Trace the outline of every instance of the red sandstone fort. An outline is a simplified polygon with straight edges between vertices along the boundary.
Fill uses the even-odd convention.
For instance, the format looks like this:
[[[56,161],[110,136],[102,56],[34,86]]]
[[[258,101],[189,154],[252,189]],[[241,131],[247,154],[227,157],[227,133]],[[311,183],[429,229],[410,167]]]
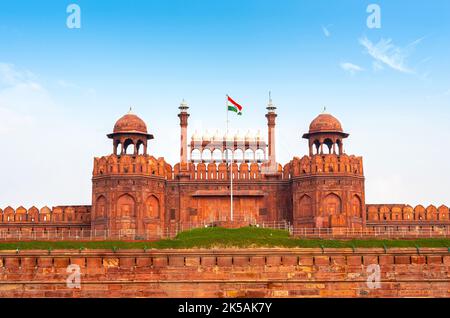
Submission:
[[[86,231],[98,233],[121,233],[126,236],[161,237],[166,230],[181,228],[185,225],[202,224],[233,224],[244,225],[286,221],[294,228],[363,229],[412,229],[449,230],[449,208],[445,205],[424,207],[420,205],[413,207],[407,204],[366,204],[365,200],[363,162],[362,157],[345,154],[344,141],[349,135],[338,120],[330,114],[322,113],[313,120],[303,138],[308,141],[308,153],[283,165],[276,162],[275,147],[275,136],[276,108],[270,100],[267,110],[268,137],[266,142],[261,135],[210,135],[206,133],[202,136],[195,133],[189,142],[187,135],[188,119],[188,106],[183,102],[180,106],[180,162],[172,166],[162,158],[156,158],[148,153],[148,141],[153,139],[144,121],[134,114],[128,113],[116,122],[112,133],[106,135],[112,140],[113,150],[111,154],[94,159],[92,183],[92,205],[44,207],[39,210],[35,206],[28,209],[21,207],[0,209],[0,233],[20,232],[24,234],[43,232]],[[231,174],[233,179],[233,201],[230,200],[230,181]],[[233,219],[230,214],[230,202],[233,202]]]

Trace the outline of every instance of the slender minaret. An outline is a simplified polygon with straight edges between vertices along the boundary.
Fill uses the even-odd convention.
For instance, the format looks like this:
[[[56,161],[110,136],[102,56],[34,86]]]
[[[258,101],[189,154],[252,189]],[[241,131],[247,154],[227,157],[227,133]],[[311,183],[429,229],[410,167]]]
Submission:
[[[187,111],[189,108],[187,104],[184,99],[183,99],[179,107],[180,111],[181,112],[177,115],[180,119],[181,134],[180,145],[180,163],[181,167],[185,166],[187,162],[187,130],[189,113]]]
[[[273,105],[270,92],[269,93],[269,102],[267,108],[266,108],[268,112],[267,112],[266,116],[268,125],[268,148],[269,162],[269,166],[272,168],[276,168],[276,164],[275,141],[275,120],[277,116],[276,112],[275,114],[276,107]]]

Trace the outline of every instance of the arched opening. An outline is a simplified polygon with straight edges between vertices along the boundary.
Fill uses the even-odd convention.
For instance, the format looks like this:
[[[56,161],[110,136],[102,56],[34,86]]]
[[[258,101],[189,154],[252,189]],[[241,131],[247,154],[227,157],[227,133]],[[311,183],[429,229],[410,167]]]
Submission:
[[[138,140],[136,147],[137,147],[137,153],[138,155],[142,155],[146,154],[144,152],[144,144],[142,140]]]
[[[191,151],[191,161],[194,162],[200,162],[201,160],[201,154],[200,150],[196,148]]]
[[[150,195],[145,202],[145,208],[146,206],[145,213],[145,217],[150,218],[159,218],[159,201],[156,196],[152,195]]]
[[[204,149],[201,156],[203,157],[201,158],[203,162],[211,162],[212,156],[211,150],[209,149]]]
[[[221,162],[222,160],[222,151],[219,149],[214,149],[214,151],[212,153],[212,157],[215,162]]]
[[[324,198],[322,206],[324,214],[327,215],[339,215],[341,212],[341,200],[339,196],[333,193],[330,193]]]
[[[130,139],[126,139],[124,143],[124,150],[125,154],[131,155],[134,154],[135,148],[135,146],[132,140]]]
[[[313,143],[313,155],[315,155],[319,154],[320,144],[319,140],[315,140]]]
[[[296,215],[300,218],[310,217],[313,216],[312,203],[312,199],[307,195],[303,195],[300,200],[298,204],[298,215]]]
[[[224,153],[224,160],[225,158],[226,162],[230,162],[232,160],[233,156],[232,150],[230,149],[226,149]]]
[[[244,154],[244,159],[247,163],[248,162],[254,161],[254,153],[252,149],[247,149]]]
[[[361,205],[362,207],[361,200],[357,195],[352,196],[351,205],[352,216],[357,217],[362,217],[362,213],[361,212],[362,210]]]
[[[263,150],[261,149],[257,149],[255,152],[255,158],[257,162],[263,162],[265,159],[265,155]]]
[[[116,140],[118,139],[114,140],[114,154],[116,155],[120,155],[121,151],[121,145],[120,140]]]
[[[117,202],[117,216],[120,217],[134,217],[135,215],[135,202],[134,198],[130,195],[129,194],[125,194],[120,197]]]
[[[236,149],[234,152],[233,160],[238,162],[242,162],[244,159],[244,154],[242,150],[240,149]]]
[[[343,150],[342,146],[342,142],[341,139],[337,139],[336,142],[336,144],[338,148],[338,154],[341,155],[342,155],[342,148]]]
[[[95,218],[97,219],[104,218],[106,214],[106,198],[102,195],[97,198],[95,205]]]
[[[331,139],[327,138],[323,141],[323,154],[331,154],[332,152],[333,141]]]

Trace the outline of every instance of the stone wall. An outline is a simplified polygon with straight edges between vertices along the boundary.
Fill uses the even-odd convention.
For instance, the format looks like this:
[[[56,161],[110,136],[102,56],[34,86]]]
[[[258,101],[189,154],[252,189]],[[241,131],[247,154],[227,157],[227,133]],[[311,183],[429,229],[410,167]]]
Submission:
[[[9,206],[4,209],[0,209],[0,233],[17,232],[21,232],[28,233],[34,231],[42,233],[47,231],[54,232],[59,232],[89,229],[91,224],[91,205],[78,205],[76,206],[57,206],[50,209],[46,206],[39,209],[34,206],[28,209],[21,206],[15,209]]]
[[[412,297],[450,297],[450,256],[448,248],[396,249],[289,249],[151,250],[123,250],[114,252],[110,250],[56,250],[0,251],[0,297]],[[69,288],[66,281],[69,275],[66,268],[71,264],[80,269],[80,288]],[[380,285],[368,284],[368,277],[374,278],[378,267],[380,275]]]

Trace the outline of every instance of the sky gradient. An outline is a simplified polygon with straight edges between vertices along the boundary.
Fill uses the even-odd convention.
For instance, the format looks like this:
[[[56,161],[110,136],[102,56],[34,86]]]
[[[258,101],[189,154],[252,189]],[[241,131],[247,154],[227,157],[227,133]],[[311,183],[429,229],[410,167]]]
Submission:
[[[0,1],[0,138],[2,147],[0,159],[0,208],[11,206],[90,204],[93,157],[110,154],[113,146],[105,135],[111,132],[115,121],[130,108],[146,122],[149,130],[156,138],[149,143],[149,154],[164,158],[173,166],[179,159],[179,134],[178,107],[183,97],[188,102],[191,114],[188,133],[225,129],[225,94],[229,94],[244,107],[244,116],[232,117],[231,128],[245,134],[248,130],[266,132],[265,110],[269,89],[278,114],[276,130],[277,160],[283,165],[296,156],[300,157],[307,153],[307,141],[300,139],[311,121],[326,106],[328,112],[336,116],[350,136],[344,143],[347,154],[363,155],[366,180],[366,203],[450,204],[450,173],[448,141],[450,137],[450,2],[446,0],[420,1],[298,1],[231,0],[223,1],[190,0],[140,1]],[[81,29],[69,29],[66,25],[67,5],[77,3],[81,9]],[[373,2],[381,7],[381,29],[368,29],[366,8]]]

